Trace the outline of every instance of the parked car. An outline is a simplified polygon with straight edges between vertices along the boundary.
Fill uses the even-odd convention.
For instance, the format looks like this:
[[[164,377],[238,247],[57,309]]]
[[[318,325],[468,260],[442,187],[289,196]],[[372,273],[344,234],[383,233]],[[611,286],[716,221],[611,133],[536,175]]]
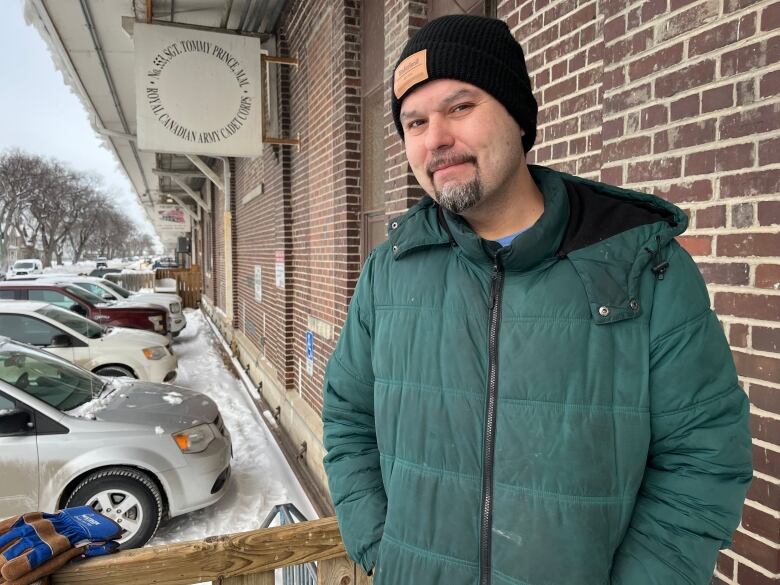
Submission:
[[[158,306],[167,310],[167,318],[168,330],[173,336],[177,336],[186,325],[186,319],[183,313],[181,297],[175,294],[165,293],[150,293],[132,292],[109,280],[102,278],[73,275],[51,275],[45,274],[37,278],[38,281],[49,280],[55,280],[71,282],[109,302],[126,300],[136,302],[140,302]]]
[[[179,266],[177,261],[174,257],[169,256],[165,257],[162,257],[155,260],[152,267],[153,269],[164,268],[162,269],[171,268],[178,268]]]
[[[113,273],[121,273],[123,269],[119,268],[97,268],[89,272],[89,276],[103,278],[106,274]]]
[[[26,259],[24,260],[17,260],[7,273],[7,278],[12,278],[18,276],[22,276],[32,274],[43,274],[43,268],[41,260],[37,259]]]
[[[177,361],[168,338],[152,332],[120,327],[105,327],[67,310],[47,303],[28,301],[0,301],[0,335],[44,349],[94,373],[105,376],[125,376],[153,382],[172,382],[176,377]]]
[[[167,334],[167,311],[158,307],[131,301],[109,303],[86,290],[69,282],[33,281],[25,280],[0,282],[0,300],[30,300],[50,303],[65,309],[70,310],[100,324],[149,330],[163,335]]]
[[[122,548],[140,547],[152,537],[164,516],[173,517],[213,504],[224,495],[230,475],[231,439],[215,403],[207,396],[181,387],[117,378],[102,378],[41,349],[0,337],[0,465],[4,475],[0,487],[0,518],[35,510],[52,512],[66,506],[88,505],[119,523],[126,530],[119,541]]]
[[[96,269],[104,268],[108,268],[108,262],[106,257],[98,257],[96,260]]]

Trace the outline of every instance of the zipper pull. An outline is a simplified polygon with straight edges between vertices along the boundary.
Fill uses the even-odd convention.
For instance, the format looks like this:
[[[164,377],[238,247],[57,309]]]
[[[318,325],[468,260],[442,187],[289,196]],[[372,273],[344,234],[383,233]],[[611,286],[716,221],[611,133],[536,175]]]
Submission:
[[[499,266],[497,261],[493,267],[491,278],[491,282],[490,295],[488,305],[489,309],[493,309],[494,307],[497,288]]]

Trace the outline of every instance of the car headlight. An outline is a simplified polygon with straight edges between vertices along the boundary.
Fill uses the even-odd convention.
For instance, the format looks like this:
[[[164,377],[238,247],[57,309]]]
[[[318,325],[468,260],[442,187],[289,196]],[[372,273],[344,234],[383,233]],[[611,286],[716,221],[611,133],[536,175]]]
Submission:
[[[159,346],[146,348],[142,350],[145,357],[150,360],[159,360],[167,356],[167,352],[165,347]]]
[[[183,453],[196,453],[204,451],[215,438],[215,436],[209,424],[202,424],[185,430],[172,435],[177,445]]]
[[[169,307],[170,312],[173,313],[177,313],[181,312],[181,305],[178,303],[171,303]]]

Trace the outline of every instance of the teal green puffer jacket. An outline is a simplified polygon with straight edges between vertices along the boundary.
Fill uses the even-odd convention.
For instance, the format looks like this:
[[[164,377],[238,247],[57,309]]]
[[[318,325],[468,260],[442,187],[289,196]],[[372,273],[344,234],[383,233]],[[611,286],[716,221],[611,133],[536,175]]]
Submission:
[[[673,238],[684,231],[688,218],[676,207],[658,198],[570,176],[537,165],[528,167],[545,197],[545,211],[538,221],[505,249],[481,239],[461,220],[426,198],[390,225],[389,240],[371,254],[359,279],[344,328],[326,371],[323,412],[326,471],[346,549],[367,571],[373,569],[377,585],[708,585],[718,550],[729,545],[752,474],[747,398],[739,386],[729,347],[710,305],[707,290],[694,262]]]

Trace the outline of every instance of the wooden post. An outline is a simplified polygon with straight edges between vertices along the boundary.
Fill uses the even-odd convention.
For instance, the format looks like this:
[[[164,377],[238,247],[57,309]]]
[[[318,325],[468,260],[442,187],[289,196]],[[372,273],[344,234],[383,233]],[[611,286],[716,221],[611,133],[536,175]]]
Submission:
[[[367,576],[361,567],[359,567],[345,556],[337,558],[319,561],[318,566],[318,585],[371,585],[373,581],[372,578]]]
[[[318,562],[318,585],[355,585],[355,565],[345,557],[337,558]]]

